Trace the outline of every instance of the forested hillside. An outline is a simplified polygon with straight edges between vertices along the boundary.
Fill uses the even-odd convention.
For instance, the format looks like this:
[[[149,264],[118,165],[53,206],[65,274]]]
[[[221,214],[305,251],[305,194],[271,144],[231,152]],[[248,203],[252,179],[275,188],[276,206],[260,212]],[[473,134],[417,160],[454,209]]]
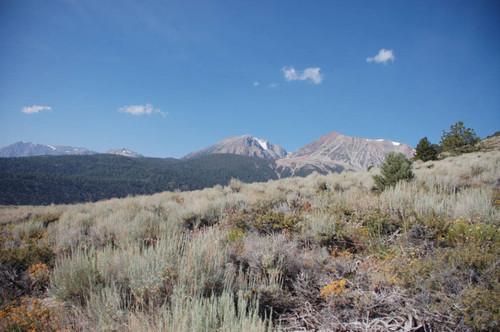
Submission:
[[[179,189],[183,191],[200,189],[218,184],[227,185],[232,177],[245,182],[265,181],[278,178],[271,166],[273,162],[251,157],[227,154],[210,155],[183,162],[176,159],[142,158],[130,158],[114,155],[101,154],[86,156],[48,156],[13,158],[0,158],[0,205],[43,205],[95,201],[115,197],[125,197],[129,195],[148,194]]]

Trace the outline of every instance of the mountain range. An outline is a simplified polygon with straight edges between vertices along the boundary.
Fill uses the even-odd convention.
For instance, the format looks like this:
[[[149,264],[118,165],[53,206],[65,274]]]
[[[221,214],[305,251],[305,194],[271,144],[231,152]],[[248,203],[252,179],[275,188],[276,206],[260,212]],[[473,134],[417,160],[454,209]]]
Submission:
[[[322,173],[363,170],[373,166],[380,166],[390,151],[403,152],[409,158],[415,152],[409,145],[385,139],[370,139],[346,136],[336,132],[332,132],[307,145],[293,153],[289,153],[283,148],[266,140],[247,135],[230,137],[206,148],[188,154],[180,159],[168,158],[148,158],[127,149],[112,149],[103,154],[83,148],[76,148],[65,146],[56,146],[19,142],[0,150],[0,157],[13,157],[24,156],[20,158],[0,158],[0,205],[52,204],[62,204],[93,201],[115,197],[177,190],[195,190],[213,186],[217,184],[227,185],[233,177],[244,182],[259,182],[291,176],[305,176],[315,171]]]
[[[320,173],[339,172],[346,170],[351,171],[365,170],[373,166],[380,167],[389,151],[400,152],[409,158],[413,157],[414,149],[407,144],[397,142],[386,139],[370,139],[346,136],[336,132],[332,132],[307,145],[293,153],[289,153],[283,148],[265,140],[248,135],[230,137],[215,144],[184,156],[181,160],[188,160],[211,154],[218,154],[227,153],[255,157],[276,161],[276,170],[279,176],[303,176],[316,171]]]
[[[10,145],[0,149],[0,157],[23,157],[36,156],[51,155],[55,156],[68,155],[91,155],[100,153],[85,148],[66,146],[54,146],[21,141]],[[127,149],[124,148],[120,149],[111,149],[103,153],[112,154],[130,157],[143,157],[143,155],[137,153]]]
[[[18,142],[0,149],[0,157],[20,157],[29,156],[52,155],[87,155],[96,154],[97,152],[89,150],[85,148],[81,148],[66,146],[56,146],[39,144],[31,142]]]
[[[306,176],[314,172],[324,173],[365,170],[372,166],[380,166],[389,152],[393,151],[402,153],[409,157],[413,157],[414,151],[409,145],[385,139],[370,139],[346,136],[336,132],[331,132],[292,153],[268,141],[248,135],[231,137],[201,150],[188,154],[181,159],[169,158],[148,158],[127,149],[115,149],[100,153],[83,148],[75,148],[67,146],[54,146],[19,142],[0,150],[0,176],[0,205],[17,205],[64,204],[93,201],[131,195],[138,195],[177,190],[195,190],[218,185],[227,186],[231,179],[238,179],[243,182],[260,182],[292,176]],[[500,132],[482,141],[483,148],[498,150],[500,145]],[[25,156],[21,158],[6,158],[15,156]]]
[[[404,153],[410,159],[413,155],[415,150],[408,145],[386,139],[370,139],[346,136],[336,132],[332,132],[299,149],[293,153],[289,153],[283,148],[266,140],[248,135],[230,137],[205,148],[188,154],[179,160],[184,161],[193,160],[204,156],[218,154],[232,154],[258,158],[275,162],[273,166],[280,177],[293,176],[304,176],[316,171],[322,173],[364,170],[372,166],[379,167],[383,162],[387,154],[392,151]],[[47,155],[86,155],[97,154],[97,152],[82,148],[77,148],[66,146],[58,146],[44,145],[33,143],[19,142],[0,149],[0,157],[13,157]],[[109,149],[105,154],[113,154],[128,157],[145,157],[140,154],[127,149]]]

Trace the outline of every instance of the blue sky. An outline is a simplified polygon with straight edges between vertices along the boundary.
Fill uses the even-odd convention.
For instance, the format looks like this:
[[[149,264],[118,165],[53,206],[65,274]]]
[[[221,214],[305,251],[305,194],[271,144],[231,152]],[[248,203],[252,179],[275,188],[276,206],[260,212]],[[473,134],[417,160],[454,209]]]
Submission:
[[[291,152],[334,130],[350,136],[391,139],[415,146],[424,135],[437,144],[443,131],[459,120],[483,137],[500,130],[500,1],[474,1],[382,1],[164,1],[50,0],[44,1],[0,0],[0,147],[22,140],[46,144],[79,146],[102,152],[110,148],[125,147],[148,156],[163,157],[180,157],[230,136],[248,134],[271,141]]]

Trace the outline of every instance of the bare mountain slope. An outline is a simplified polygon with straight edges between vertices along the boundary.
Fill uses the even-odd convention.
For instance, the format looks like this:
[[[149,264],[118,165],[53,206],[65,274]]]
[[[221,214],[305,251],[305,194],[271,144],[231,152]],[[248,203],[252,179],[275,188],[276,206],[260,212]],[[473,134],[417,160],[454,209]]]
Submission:
[[[262,139],[256,138],[250,135],[245,135],[241,136],[236,136],[230,137],[204,149],[190,153],[182,158],[184,160],[192,159],[211,154],[219,154],[224,153],[235,154],[274,160],[282,158],[288,155],[286,150],[279,146]]]
[[[345,136],[337,132],[333,132],[322,137],[297,151],[286,158],[281,159],[277,161],[278,170],[284,175],[303,175],[315,171],[323,173],[334,172],[339,172],[343,170],[353,170],[351,171],[365,170],[371,166],[380,166],[383,162],[387,154],[392,151],[404,153],[408,157],[413,157],[414,151],[409,145],[385,139],[369,139]]]

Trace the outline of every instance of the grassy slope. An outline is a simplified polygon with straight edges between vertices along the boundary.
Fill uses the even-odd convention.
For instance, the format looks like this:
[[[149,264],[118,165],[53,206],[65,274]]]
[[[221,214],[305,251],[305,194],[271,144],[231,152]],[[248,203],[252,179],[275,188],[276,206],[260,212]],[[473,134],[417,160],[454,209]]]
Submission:
[[[0,209],[1,241],[1,323],[3,328],[13,328],[23,323],[44,324],[47,331],[62,328],[93,330],[235,330],[263,331],[280,325],[283,330],[315,329],[319,330],[380,331],[424,327],[435,330],[493,330],[499,327],[500,281],[500,209],[500,151],[470,154],[440,161],[414,164],[415,181],[402,183],[379,194],[372,191],[374,169],[368,172],[319,175],[248,184],[233,180],[228,187],[219,186],[199,191],[166,193],[76,205],[37,207],[11,207]],[[24,308],[11,300],[23,298],[32,305]]]

